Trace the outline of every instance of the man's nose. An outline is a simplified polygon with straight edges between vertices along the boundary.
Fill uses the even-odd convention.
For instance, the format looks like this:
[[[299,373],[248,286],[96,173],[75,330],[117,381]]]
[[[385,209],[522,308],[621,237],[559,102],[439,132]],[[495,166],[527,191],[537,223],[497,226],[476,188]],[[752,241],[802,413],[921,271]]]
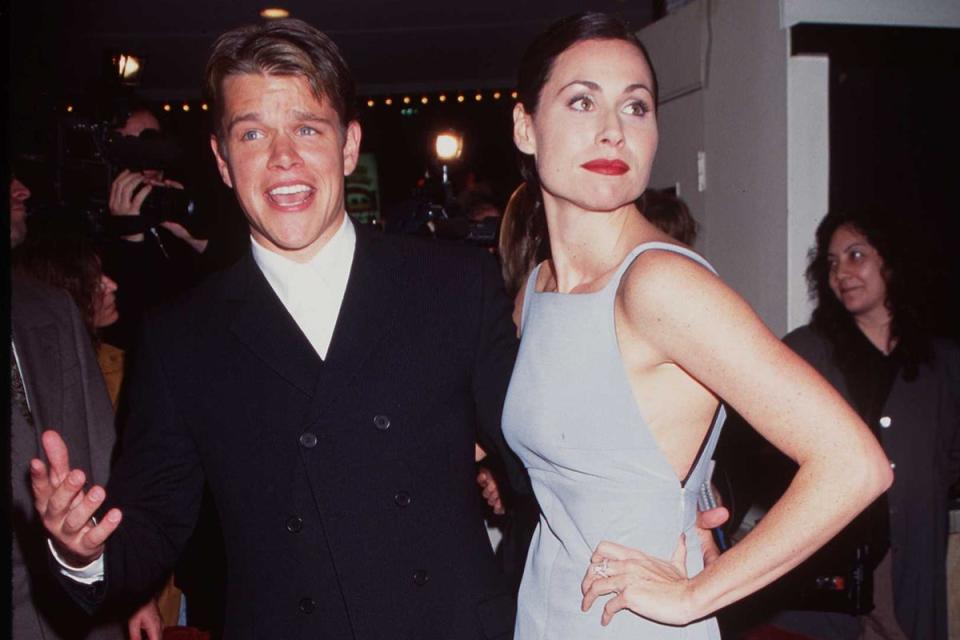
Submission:
[[[270,166],[274,168],[283,169],[289,169],[301,164],[302,160],[297,151],[294,141],[287,135],[279,135],[274,140],[271,146],[271,151]]]

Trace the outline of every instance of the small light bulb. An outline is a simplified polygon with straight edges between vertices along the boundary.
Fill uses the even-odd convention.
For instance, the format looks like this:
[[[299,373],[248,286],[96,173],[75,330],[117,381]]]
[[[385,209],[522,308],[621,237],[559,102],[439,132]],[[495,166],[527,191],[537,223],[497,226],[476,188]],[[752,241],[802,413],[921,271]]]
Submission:
[[[446,96],[445,94],[440,94],[438,98],[439,102],[443,103],[446,102],[447,97]]]
[[[460,103],[464,102],[465,98],[463,95],[458,95],[457,97],[457,101]]]
[[[170,104],[164,104],[163,106],[163,110],[166,112],[170,112],[172,108]]]
[[[268,7],[260,10],[260,16],[266,19],[279,19],[288,18],[290,14],[288,10],[280,7]]]

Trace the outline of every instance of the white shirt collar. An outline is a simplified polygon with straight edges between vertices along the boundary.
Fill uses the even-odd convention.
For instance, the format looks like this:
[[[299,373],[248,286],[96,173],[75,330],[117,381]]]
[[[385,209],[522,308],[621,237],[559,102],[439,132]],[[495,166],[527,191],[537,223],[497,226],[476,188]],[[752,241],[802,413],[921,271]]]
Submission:
[[[356,244],[356,230],[345,214],[341,225],[327,243],[307,263],[299,263],[263,247],[251,237],[252,256],[273,290],[321,357],[325,358],[347,286]]]

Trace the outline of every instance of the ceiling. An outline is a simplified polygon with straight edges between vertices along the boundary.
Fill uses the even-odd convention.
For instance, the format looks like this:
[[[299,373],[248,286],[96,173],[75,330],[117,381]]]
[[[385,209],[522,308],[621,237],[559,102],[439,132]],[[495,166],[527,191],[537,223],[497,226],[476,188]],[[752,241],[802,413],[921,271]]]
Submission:
[[[655,0],[495,0],[461,1],[421,0],[372,2],[368,0],[291,0],[275,3],[326,32],[340,45],[353,69],[361,94],[512,86],[517,60],[528,42],[555,18],[584,10],[617,12],[638,29],[653,20]],[[204,62],[214,37],[228,29],[260,20],[259,11],[266,3],[247,0],[65,0],[11,0],[10,5],[12,83],[26,89],[37,86],[43,91],[69,97],[89,87],[99,77],[105,50],[139,53],[147,58],[140,92],[149,99],[189,99],[199,97]],[[18,91],[20,100],[30,99]]]

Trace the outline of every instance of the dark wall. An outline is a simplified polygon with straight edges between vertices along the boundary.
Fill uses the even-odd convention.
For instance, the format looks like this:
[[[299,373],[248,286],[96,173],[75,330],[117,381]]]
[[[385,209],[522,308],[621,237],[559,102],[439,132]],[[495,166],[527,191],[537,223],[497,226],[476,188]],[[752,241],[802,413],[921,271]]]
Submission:
[[[830,209],[862,207],[894,209],[918,236],[917,260],[929,263],[927,281],[920,284],[937,304],[936,323],[942,331],[957,335],[960,324],[960,306],[956,292],[960,290],[960,261],[957,250],[960,239],[960,160],[960,119],[957,115],[960,72],[960,30],[938,29],[818,25],[802,25],[792,29],[793,54],[822,53],[830,56]]]

